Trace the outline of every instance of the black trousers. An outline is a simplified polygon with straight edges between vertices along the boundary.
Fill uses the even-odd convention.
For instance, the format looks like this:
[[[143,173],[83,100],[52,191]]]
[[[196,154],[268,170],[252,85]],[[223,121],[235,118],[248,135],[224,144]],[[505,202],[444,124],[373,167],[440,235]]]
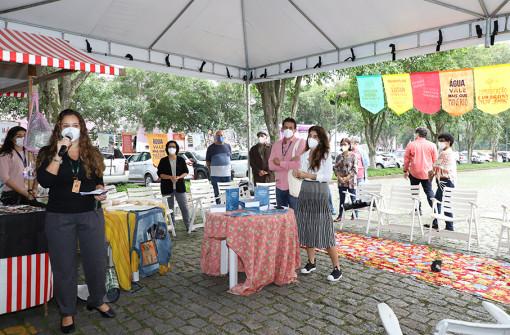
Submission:
[[[409,173],[409,177],[411,185],[417,185],[421,184],[422,187],[425,193],[430,207],[432,207],[432,201],[431,199],[435,197],[435,195],[432,188],[432,184],[430,180],[426,179],[418,179],[413,176]],[[420,212],[421,210],[421,201],[420,203]]]
[[[79,240],[80,252],[86,281],[90,295],[87,302],[89,306],[97,307],[103,304],[105,291],[106,251],[105,242],[104,219],[103,212],[102,210],[68,214],[47,212],[45,226],[48,243],[48,246],[54,281],[54,294],[62,316],[76,315],[77,285],[77,243]]]
[[[437,181],[437,188],[435,196],[435,200],[436,199],[441,202],[443,198],[443,193],[444,187],[448,187],[453,188],[455,187],[451,179],[442,179],[439,181]],[[454,230],[453,226],[453,222],[449,221],[445,221],[445,230],[449,230],[452,231]],[[433,222],[433,228],[438,228],[438,223],[436,219],[434,219]],[[453,217],[452,213],[444,213],[444,215],[449,217]],[[439,212],[441,212],[441,204],[438,204],[437,207]]]

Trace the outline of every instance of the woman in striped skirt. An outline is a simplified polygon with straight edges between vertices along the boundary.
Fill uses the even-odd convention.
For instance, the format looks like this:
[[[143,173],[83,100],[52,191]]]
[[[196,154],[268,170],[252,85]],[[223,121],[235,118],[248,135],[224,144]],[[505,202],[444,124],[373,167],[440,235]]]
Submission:
[[[330,281],[337,281],[343,276],[339,266],[338,255],[335,246],[334,226],[329,209],[329,188],[328,184],[332,175],[332,160],[329,153],[329,142],[327,132],[321,126],[314,126],[309,129],[306,150],[302,155],[300,169],[293,172],[295,177],[303,180],[297,203],[296,214],[300,244],[306,246],[308,261],[305,267],[301,269],[301,273],[308,274],[316,270],[315,248],[326,249],[331,259],[333,270],[327,278]]]

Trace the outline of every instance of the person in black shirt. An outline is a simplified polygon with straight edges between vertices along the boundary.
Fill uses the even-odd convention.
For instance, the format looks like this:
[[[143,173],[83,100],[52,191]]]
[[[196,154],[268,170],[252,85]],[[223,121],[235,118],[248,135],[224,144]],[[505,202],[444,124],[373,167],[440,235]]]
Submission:
[[[83,118],[78,112],[68,109],[60,113],[48,145],[39,151],[37,166],[37,177],[41,186],[49,189],[49,195],[45,226],[55,287],[55,297],[61,313],[61,329],[63,333],[70,333],[75,330],[74,319],[76,312],[77,280],[77,268],[76,263],[77,241],[79,242],[85,276],[90,294],[87,303],[87,310],[97,309],[103,317],[115,317],[113,309],[103,302],[105,291],[106,252],[105,245],[104,217],[101,210],[97,210],[97,203],[105,199],[106,195],[80,195],[80,192],[87,192],[104,188],[103,177],[104,163],[102,155],[92,144]],[[68,149],[64,153],[63,145]]]
[[[161,180],[161,193],[167,200],[169,208],[174,209],[175,198],[177,200],[183,219],[187,231],[189,232],[189,227],[190,223],[189,218],[189,211],[187,207],[186,189],[185,188],[184,178],[188,175],[189,170],[184,159],[177,155],[179,151],[179,146],[176,141],[169,141],[166,145],[166,149],[167,157],[162,158],[159,163],[157,173]],[[174,220],[174,216],[172,212],[172,220]]]

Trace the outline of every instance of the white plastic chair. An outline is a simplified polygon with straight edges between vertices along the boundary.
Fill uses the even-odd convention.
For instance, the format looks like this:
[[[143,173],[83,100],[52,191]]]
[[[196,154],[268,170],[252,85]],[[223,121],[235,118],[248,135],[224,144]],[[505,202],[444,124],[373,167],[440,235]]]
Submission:
[[[493,318],[498,322],[497,324],[468,322],[464,321],[447,319],[439,321],[435,329],[434,335],[444,335],[449,334],[452,332],[457,334],[476,335],[486,334],[489,335],[510,335],[510,315],[495,305],[489,302],[482,302],[482,305]],[[398,319],[392,309],[386,303],[380,303],[378,306],[378,312],[386,332],[389,335],[403,335],[399,323]]]
[[[352,212],[357,211],[358,213],[361,211],[368,211],[368,215],[366,229],[366,233],[368,236],[373,212],[374,209],[377,209],[377,205],[378,201],[382,196],[382,184],[367,184],[358,185],[356,190],[356,194],[352,194],[347,191],[343,191],[346,195],[346,199],[355,196],[357,200],[363,201],[370,204],[367,208],[355,209],[348,210]],[[345,222],[343,219],[340,223],[340,230],[342,229]],[[344,218],[347,217],[346,212],[348,211],[344,210]]]
[[[469,190],[461,190],[454,188],[444,187],[443,193],[443,197],[441,202],[434,198],[432,199],[433,205],[433,212],[430,217],[437,220],[439,225],[443,224],[447,221],[456,222],[466,222],[468,226],[468,233],[463,233],[456,231],[450,231],[444,230],[436,231],[430,224],[428,235],[428,243],[430,244],[432,237],[436,236],[468,241],[468,252],[471,247],[471,240],[473,236],[473,227],[475,230],[477,245],[481,244],[479,240],[478,219],[478,192]],[[438,210],[438,204],[441,204],[441,211]],[[445,216],[446,213],[450,214],[454,217]]]
[[[128,196],[129,200],[155,200],[156,198],[151,187],[141,187],[137,188],[128,188],[127,191]]]
[[[416,218],[418,218],[418,226],[423,238],[424,233],[419,210],[419,185],[410,185],[408,186],[392,186],[390,196],[389,198],[381,197],[377,202],[377,210],[379,217],[377,229],[377,237],[380,237],[380,231],[382,228],[386,228],[390,230],[395,230],[400,232],[407,233],[409,229],[409,224],[392,224],[389,219],[393,216],[397,216],[412,215],[412,220],[410,230],[410,241],[413,241]]]
[[[382,322],[383,326],[385,330],[388,335],[403,335],[402,331],[400,327],[398,319],[393,311],[387,304],[383,303],[379,303],[377,306],[379,316]]]
[[[274,182],[270,183],[257,183],[257,186],[266,187],[270,188],[269,189],[269,201],[270,205],[276,206],[277,202],[276,201],[276,183]]]
[[[236,186],[240,187],[240,197],[243,198],[249,197],[249,189],[248,185],[249,181],[248,177],[242,177],[240,178],[233,178],[233,182],[235,185]],[[241,187],[241,184],[245,184],[247,186],[245,187]]]
[[[508,246],[508,252],[510,255],[510,210],[508,206],[504,205],[502,205],[503,208],[503,212],[501,226],[496,253],[496,256],[499,256],[499,251],[502,244],[503,236],[506,234]]]
[[[159,183],[150,183],[148,186],[153,192],[154,197],[158,198],[162,198],[161,189],[161,184]]]
[[[204,227],[206,220],[206,213],[207,209],[214,205],[216,205],[216,201],[213,188],[209,181],[204,179],[205,180],[190,180],[190,190],[192,206],[192,213],[190,222],[189,231],[190,232],[198,228]],[[202,224],[195,224],[195,222],[198,211],[200,211],[202,218]]]
[[[231,182],[217,182],[219,194],[218,196],[222,204],[225,204],[226,199],[225,198],[225,193],[227,189],[239,186],[233,181],[229,181]]]

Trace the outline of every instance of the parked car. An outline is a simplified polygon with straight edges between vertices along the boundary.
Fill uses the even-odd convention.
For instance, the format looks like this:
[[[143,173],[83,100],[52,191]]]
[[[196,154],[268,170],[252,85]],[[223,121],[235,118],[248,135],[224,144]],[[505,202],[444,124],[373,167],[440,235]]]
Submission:
[[[180,155],[184,155],[187,159],[191,161],[193,165],[194,175],[194,179],[208,179],[209,177],[209,172],[204,159],[203,163],[201,163],[202,161],[197,156],[194,152],[188,151],[183,151],[178,154]]]
[[[152,161],[150,152],[142,152],[131,158],[129,164],[129,181],[138,182],[143,182],[147,186],[151,183],[159,180],[159,176],[157,174],[157,167],[154,166]],[[183,151],[177,155],[184,158],[188,166],[189,174],[185,179],[204,179],[208,178],[208,172],[206,167],[200,164],[195,163],[186,156]]]
[[[248,152],[244,151],[233,151],[231,157],[231,163],[232,169],[234,173],[234,177],[238,177],[239,178],[248,176]]]
[[[499,157],[498,161],[501,160],[501,162],[510,162],[510,152],[506,151],[500,151],[499,150],[498,155],[500,158]]]
[[[200,164],[204,166],[208,166],[206,164],[206,150],[197,150],[199,151],[194,151],[190,152],[196,159],[198,164]]]
[[[463,152],[459,152],[457,156],[457,163],[460,164],[467,164],[468,162],[467,155],[467,151],[461,151]]]
[[[398,168],[402,168],[404,164],[404,158],[405,150],[398,150],[392,153],[396,163],[396,165]]]
[[[377,153],[375,158],[376,168],[387,168],[398,167],[395,157],[390,153]]]
[[[123,183],[128,181],[129,177],[129,168],[127,164],[127,160],[119,149],[114,149],[114,153],[102,153],[104,159],[105,169],[103,173],[103,181],[107,184]]]
[[[472,155],[472,163],[481,163],[490,162],[492,161],[490,156],[487,154],[486,154],[479,152],[473,152]]]

